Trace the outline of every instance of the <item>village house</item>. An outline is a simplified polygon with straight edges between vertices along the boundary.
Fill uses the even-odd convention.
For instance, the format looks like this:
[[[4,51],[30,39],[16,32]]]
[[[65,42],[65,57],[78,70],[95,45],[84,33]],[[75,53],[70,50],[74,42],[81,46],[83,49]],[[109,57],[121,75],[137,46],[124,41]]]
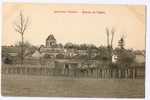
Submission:
[[[67,58],[76,56],[78,53],[76,49],[64,49],[65,51],[65,57]]]
[[[135,51],[135,62],[140,64],[145,63],[145,52],[143,51]]]

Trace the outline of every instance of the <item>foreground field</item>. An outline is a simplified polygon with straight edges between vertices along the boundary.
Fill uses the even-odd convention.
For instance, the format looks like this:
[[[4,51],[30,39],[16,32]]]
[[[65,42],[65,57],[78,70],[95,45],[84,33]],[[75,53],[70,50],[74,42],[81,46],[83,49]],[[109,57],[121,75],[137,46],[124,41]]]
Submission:
[[[50,96],[57,97],[55,96],[64,97],[118,97],[125,98],[129,97],[134,98],[143,98],[145,93],[143,92],[145,91],[144,88],[145,87],[144,83],[144,79],[133,79],[135,80],[129,79],[115,79],[117,80],[112,79],[108,80],[109,79],[103,80],[105,79],[99,79],[85,78],[81,78],[77,79],[69,77],[57,77],[43,76],[39,76],[11,75],[2,75],[2,95],[5,96],[43,96]]]

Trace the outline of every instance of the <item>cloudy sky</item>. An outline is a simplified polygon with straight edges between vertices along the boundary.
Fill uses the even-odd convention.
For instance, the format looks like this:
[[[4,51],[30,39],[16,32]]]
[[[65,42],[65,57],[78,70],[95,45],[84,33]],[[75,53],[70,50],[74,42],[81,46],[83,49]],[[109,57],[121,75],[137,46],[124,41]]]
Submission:
[[[139,5],[129,5],[92,5],[66,4],[32,4],[6,3],[4,4],[3,5],[3,26],[2,41],[2,45],[12,45],[17,42],[21,40],[19,33],[16,33],[14,29],[14,23],[18,21],[19,17],[19,12],[22,11],[24,15],[29,17],[30,23],[24,35],[25,39],[25,41],[28,41],[34,45],[38,45],[45,44],[45,40],[49,34],[53,34],[57,40],[58,43],[62,43],[65,44],[66,42],[70,42],[74,43],[79,44],[83,43],[94,44],[98,46],[103,45],[107,45],[106,29],[105,31],[106,26],[110,31],[113,27],[115,30],[115,34],[113,43],[116,48],[118,44],[118,41],[124,33],[125,39],[125,47],[128,48],[141,49],[139,50],[145,49],[145,6]],[[88,13],[83,13],[83,12],[87,12]]]

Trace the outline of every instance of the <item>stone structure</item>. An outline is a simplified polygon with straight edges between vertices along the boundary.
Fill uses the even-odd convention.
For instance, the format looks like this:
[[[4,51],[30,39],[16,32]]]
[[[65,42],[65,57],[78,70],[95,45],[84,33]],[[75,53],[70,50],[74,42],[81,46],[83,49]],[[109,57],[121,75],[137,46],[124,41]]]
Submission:
[[[57,43],[57,42],[55,38],[51,33],[46,39],[45,47],[44,45],[41,45],[40,49],[39,50],[42,55],[46,55],[46,54],[51,56],[52,57],[56,57],[56,56],[61,54],[62,55],[66,54],[65,53],[65,52],[62,46],[58,44]]]
[[[57,46],[55,37],[51,34],[47,37],[46,41],[46,45],[45,43],[46,47],[56,47]]]

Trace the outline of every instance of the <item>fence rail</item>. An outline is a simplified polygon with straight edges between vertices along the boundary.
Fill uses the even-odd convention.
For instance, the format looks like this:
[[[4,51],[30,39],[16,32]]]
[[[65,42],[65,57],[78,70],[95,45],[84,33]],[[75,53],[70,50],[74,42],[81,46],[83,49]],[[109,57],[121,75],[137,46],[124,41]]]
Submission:
[[[55,76],[68,76],[77,78],[84,77],[90,77],[100,79],[109,79],[113,78],[116,79],[127,78],[131,79],[140,78],[144,78],[145,76],[145,68],[143,67],[136,67],[138,66],[132,67],[121,68],[115,67],[117,68],[105,67],[90,68],[84,69],[77,68],[71,69],[62,69],[64,70],[57,68],[51,68],[47,66],[35,65],[37,66],[33,65],[32,66],[30,65],[23,66],[15,65],[2,65],[2,74],[10,74],[31,75],[38,75]]]

